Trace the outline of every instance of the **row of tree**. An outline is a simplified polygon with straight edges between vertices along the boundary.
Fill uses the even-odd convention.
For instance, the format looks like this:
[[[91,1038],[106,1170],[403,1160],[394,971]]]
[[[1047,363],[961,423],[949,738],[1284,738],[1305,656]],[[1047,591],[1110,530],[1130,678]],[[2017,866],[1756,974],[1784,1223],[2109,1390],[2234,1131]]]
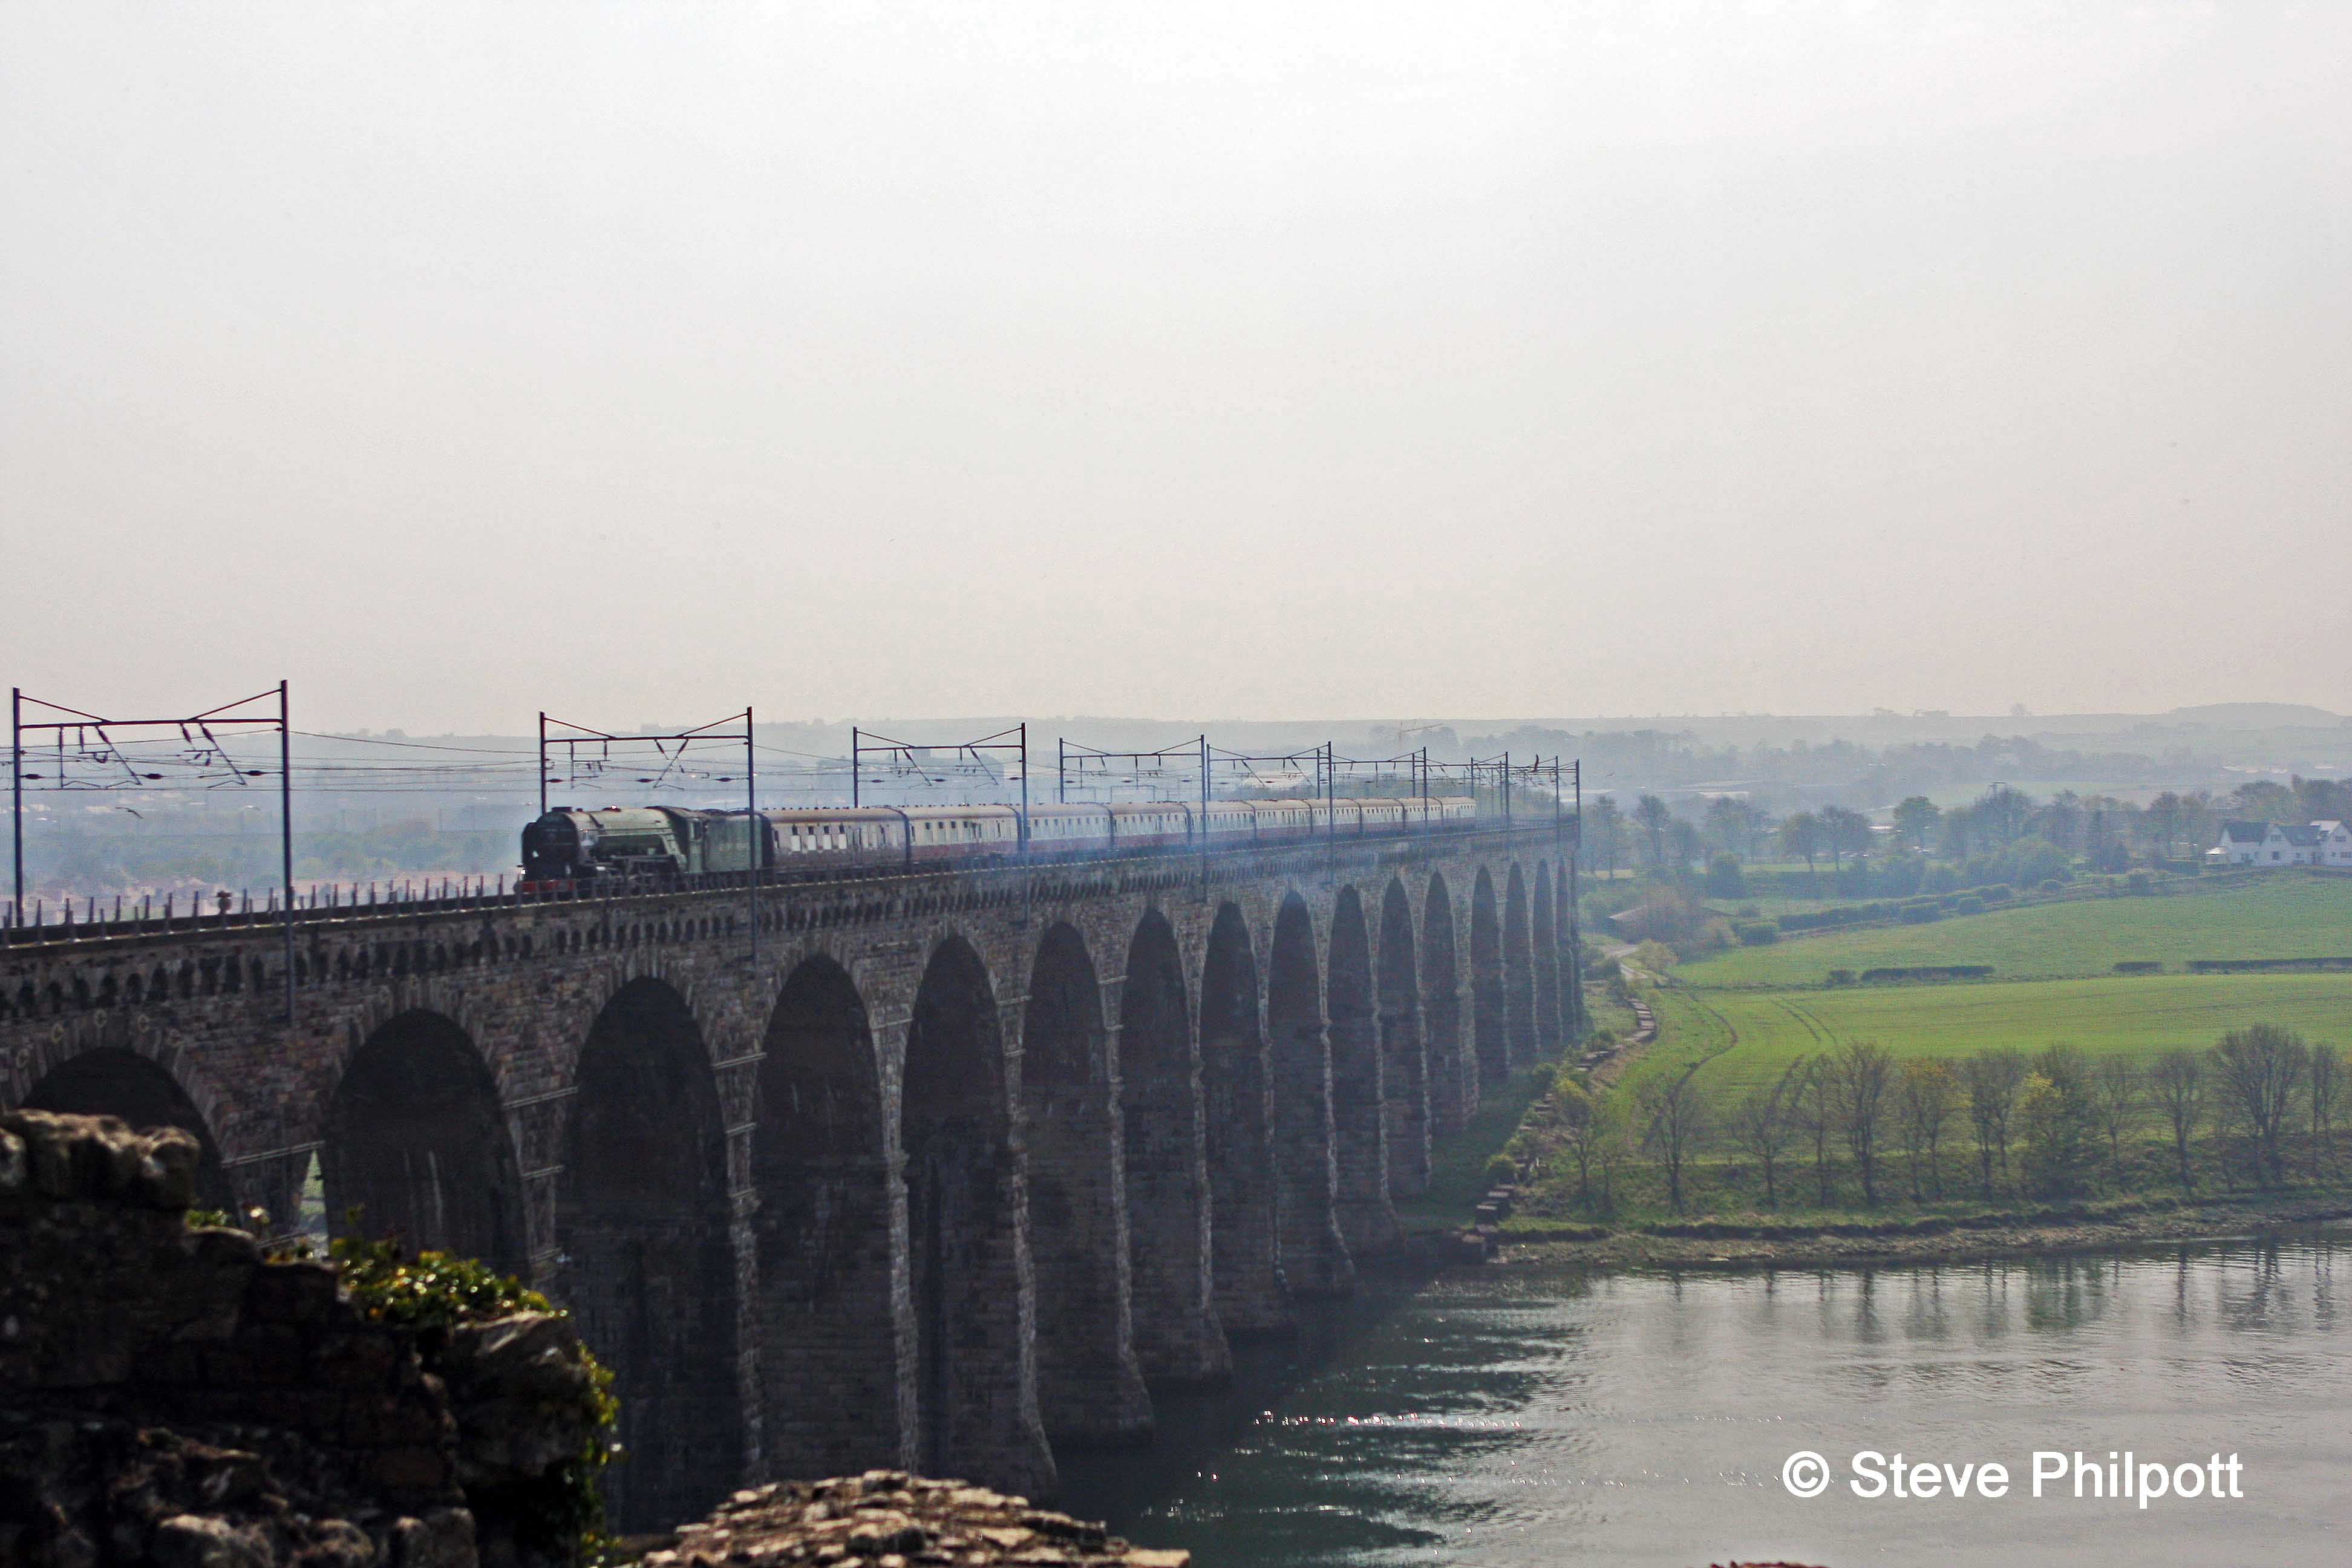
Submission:
[[[2208,792],[2164,792],[2144,805],[2113,796],[2062,791],[2044,800],[2006,784],[1996,784],[1967,805],[1940,807],[1924,794],[1906,796],[1890,810],[1892,834],[1878,833],[1866,814],[1837,804],[1775,816],[1753,796],[1723,795],[1678,807],[1658,795],[1642,794],[1629,811],[1606,793],[1584,803],[1583,847],[1590,863],[1611,873],[1628,866],[1678,877],[1721,856],[1747,865],[1776,853],[1814,868],[1825,858],[1835,876],[1874,857],[1882,862],[1932,858],[1948,863],[2024,864],[2063,868],[2078,860],[2099,871],[2123,871],[2139,858],[2159,861],[2196,857],[2215,841],[2223,819],[2299,821],[2352,818],[2352,783],[2297,778],[2289,785],[2259,780],[2221,797]],[[1864,891],[1917,891],[1916,885]]]
[[[1663,1178],[1670,1207],[1685,1212],[1695,1166],[1711,1156],[1745,1159],[1770,1208],[1793,1184],[1809,1184],[1819,1206],[1834,1207],[1842,1172],[1857,1184],[1863,1205],[1876,1208],[1900,1183],[1915,1204],[1946,1196],[1947,1145],[1961,1143],[1973,1181],[1989,1202],[2007,1185],[2036,1198],[2071,1198],[2085,1193],[2104,1161],[2118,1191],[2130,1187],[2132,1159],[2154,1124],[2182,1191],[2197,1190],[2200,1141],[2220,1141],[2256,1184],[2284,1184],[2294,1140],[2305,1134],[2315,1168],[2330,1162],[2345,1101],[2345,1062],[2336,1047],[2272,1025],[2230,1031],[2210,1050],[2171,1049],[2144,1062],[2124,1055],[2092,1057],[2063,1044],[2030,1055],[2015,1047],[1994,1047],[1963,1058],[1898,1058],[1868,1039],[1791,1060],[1773,1080],[1727,1100],[1709,1091],[1695,1069],[1647,1077],[1628,1095],[1596,1091],[1578,1072],[1564,1072],[1555,1089],[1555,1132],[1581,1205],[1599,1213],[1615,1207],[1617,1177],[1626,1158],[1646,1154]]]

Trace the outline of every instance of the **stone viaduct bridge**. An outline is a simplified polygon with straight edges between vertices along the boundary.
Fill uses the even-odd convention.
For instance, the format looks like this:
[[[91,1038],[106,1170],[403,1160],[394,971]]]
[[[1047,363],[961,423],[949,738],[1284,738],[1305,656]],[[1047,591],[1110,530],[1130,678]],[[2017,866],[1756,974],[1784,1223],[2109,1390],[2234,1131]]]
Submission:
[[[1056,1447],[1139,1440],[1150,1429],[1152,1384],[1214,1380],[1228,1368],[1228,1336],[1280,1331],[1301,1302],[1349,1292],[1357,1263],[1399,1241],[1395,1200],[1424,1190],[1433,1134],[1462,1127],[1486,1088],[1555,1050],[1578,1025],[1562,844],[1545,826],[805,882],[761,890],[757,952],[743,888],[541,902],[507,898],[305,912],[297,931],[295,1026],[285,1023],[283,931],[266,920],[94,927],[0,946],[0,1105],[113,1114],[197,1133],[208,1202],[290,1219],[315,1158],[330,1212],[518,1271],[572,1309],[585,1338],[615,1371],[628,1458],[610,1472],[615,1521],[634,1530],[697,1515],[743,1481],[904,1466],[1049,1496]]]

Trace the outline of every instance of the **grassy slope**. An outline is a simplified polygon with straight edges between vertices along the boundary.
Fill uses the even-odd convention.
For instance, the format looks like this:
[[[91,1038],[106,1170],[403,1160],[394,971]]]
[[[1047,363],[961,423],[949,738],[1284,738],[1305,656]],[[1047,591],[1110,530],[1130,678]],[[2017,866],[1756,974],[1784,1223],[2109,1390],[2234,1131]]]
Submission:
[[[1408,1229],[1456,1229],[1468,1223],[1473,1209],[1487,1189],[1486,1165],[1516,1132],[1528,1105],[1548,1087],[1556,1069],[1546,1063],[1517,1073],[1506,1083],[1483,1089],[1478,1111],[1463,1131],[1433,1139],[1431,1181],[1427,1193],[1395,1204],[1400,1221]]]
[[[1699,987],[1822,985],[1829,969],[1946,963],[1990,963],[2002,978],[2040,979],[2106,974],[2118,960],[2158,960],[2176,964],[2191,958],[2333,956],[2352,953],[2352,879],[2280,872],[2274,880],[2211,893],[2186,891],[2167,896],[2087,900],[1953,917],[1933,923],[1789,939],[1766,947],[1737,949],[1680,967],[1677,977]]]
[[[1746,1087],[1775,1073],[1790,1058],[1859,1037],[1876,1040],[1899,1055],[1962,1055],[1990,1046],[2013,1045],[2030,1050],[2063,1040],[2090,1052],[2150,1052],[2177,1046],[2207,1047],[2225,1030],[2264,1020],[2301,1030],[2308,1037],[2352,1047],[2352,974],[2219,974],[1930,985],[1896,985],[1785,993],[1705,992],[1685,1003],[1707,1007],[1738,1034],[1738,1047],[1709,1061],[1702,1080],[1714,1089]]]

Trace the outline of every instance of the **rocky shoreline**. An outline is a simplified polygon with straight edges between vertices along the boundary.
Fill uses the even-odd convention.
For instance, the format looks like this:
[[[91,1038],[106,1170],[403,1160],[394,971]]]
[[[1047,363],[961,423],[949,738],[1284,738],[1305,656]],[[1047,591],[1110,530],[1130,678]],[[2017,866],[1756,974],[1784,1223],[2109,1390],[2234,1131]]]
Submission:
[[[2282,1236],[2352,1219],[2352,1200],[2331,1197],[2231,1200],[2095,1211],[2038,1211],[2016,1215],[1843,1226],[1693,1223],[1614,1231],[1600,1227],[1505,1228],[1496,1233],[1496,1264],[1502,1266],[1561,1268],[1597,1270],[1820,1268],[1959,1264],[2144,1246],[2181,1245]]]

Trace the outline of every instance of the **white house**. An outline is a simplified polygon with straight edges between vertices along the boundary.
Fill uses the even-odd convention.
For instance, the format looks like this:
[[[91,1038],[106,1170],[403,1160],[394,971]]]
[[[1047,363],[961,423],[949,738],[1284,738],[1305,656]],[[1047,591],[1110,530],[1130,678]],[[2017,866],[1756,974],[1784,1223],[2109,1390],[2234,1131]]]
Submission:
[[[2264,843],[2265,853],[2274,858],[2283,851],[2284,858],[2276,863],[2300,865],[2315,863],[2321,848],[2321,837],[2315,826],[2285,825],[2274,826]]]
[[[2222,824],[2219,843],[2204,856],[2208,862],[2225,865],[2258,866],[2264,868],[2318,864],[2352,869],[2352,827],[2333,820],[2303,825],[2284,825],[2231,820]]]
[[[2205,856],[2208,860],[2229,865],[2252,865],[2260,862],[2263,841],[2269,831],[2269,824],[2250,821],[2233,820],[2222,823],[2219,844]]]

